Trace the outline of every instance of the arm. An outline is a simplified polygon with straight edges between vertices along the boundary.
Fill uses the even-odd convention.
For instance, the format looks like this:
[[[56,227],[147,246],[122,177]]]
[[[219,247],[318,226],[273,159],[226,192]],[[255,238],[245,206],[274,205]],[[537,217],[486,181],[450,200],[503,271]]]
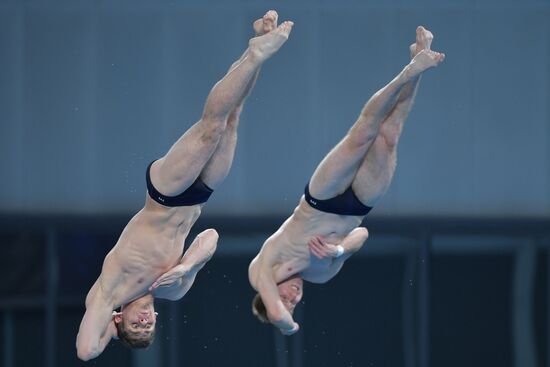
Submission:
[[[277,286],[271,274],[267,274],[263,271],[256,282],[257,290],[259,293],[266,308],[268,317],[272,324],[278,328],[285,335],[289,335],[293,334],[299,330],[299,326],[293,319],[291,314],[286,308],[281,300]]]
[[[208,229],[198,234],[179,263],[167,272],[159,277],[151,286],[149,290],[153,292],[153,296],[157,298],[162,298],[174,301],[181,299],[189,290],[193,284],[197,274],[213,255],[216,249],[219,236],[215,230]]]
[[[184,282],[184,278],[188,279],[186,276],[186,271],[181,264],[179,264],[167,272],[157,279],[150,288],[152,292],[153,297],[165,299],[172,301],[176,301],[182,298],[190,288],[193,282]]]
[[[99,284],[96,282],[91,292],[94,291],[93,296],[87,298],[86,311],[84,316],[81,322],[76,342],[77,354],[78,358],[85,361],[95,358],[101,353],[112,338],[117,336],[117,332],[112,317],[113,306],[106,301],[96,285]]]
[[[368,230],[363,227],[358,227],[349,233],[342,241],[339,245],[343,248],[343,253],[338,254],[338,246],[324,242],[321,238],[317,237],[313,238],[308,244],[311,252],[320,259],[327,258],[332,258],[332,262],[328,268],[328,269],[321,273],[320,272],[309,274],[305,272],[303,274],[305,279],[314,283],[325,283],[336,275],[341,269],[345,261],[361,248],[368,237]]]
[[[363,227],[357,227],[348,234],[342,241],[340,245],[344,248],[344,255],[348,258],[353,254],[361,249],[364,243],[367,239],[369,235],[367,228]]]

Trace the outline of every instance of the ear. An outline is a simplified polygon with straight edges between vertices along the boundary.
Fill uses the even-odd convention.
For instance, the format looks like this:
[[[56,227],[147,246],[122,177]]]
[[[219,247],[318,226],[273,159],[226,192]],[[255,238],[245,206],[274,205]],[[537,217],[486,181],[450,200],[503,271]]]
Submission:
[[[114,320],[115,324],[118,324],[122,322],[122,312],[119,312],[113,311],[113,322]]]

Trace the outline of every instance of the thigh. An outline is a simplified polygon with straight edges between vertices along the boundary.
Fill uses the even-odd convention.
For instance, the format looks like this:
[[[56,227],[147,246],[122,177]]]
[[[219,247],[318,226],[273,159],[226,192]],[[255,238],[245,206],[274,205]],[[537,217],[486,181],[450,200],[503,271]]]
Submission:
[[[320,200],[325,200],[336,196],[344,192],[351,184],[369,147],[367,144],[357,144],[348,134],[344,139],[337,144],[321,162],[316,169],[309,183],[309,189],[312,196]]]
[[[392,180],[396,165],[396,151],[395,146],[388,145],[383,135],[379,135],[365,156],[352,183],[352,189],[359,200],[365,205],[372,207],[381,197],[387,190]]]
[[[156,189],[163,194],[169,196],[177,195],[184,191],[195,181],[212,155],[216,148],[223,130],[223,124],[204,120],[201,120],[196,123],[181,136],[165,155],[154,163],[151,168],[151,180]]]

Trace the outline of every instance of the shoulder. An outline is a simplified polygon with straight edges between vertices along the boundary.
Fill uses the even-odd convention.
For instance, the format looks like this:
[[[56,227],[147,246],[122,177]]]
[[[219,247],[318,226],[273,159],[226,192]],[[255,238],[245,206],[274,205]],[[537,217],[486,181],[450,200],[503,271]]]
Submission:
[[[269,261],[266,257],[262,247],[262,250],[251,262],[248,269],[249,281],[252,287],[257,291],[263,278],[270,275],[272,271],[269,265]]]
[[[113,300],[118,286],[119,286],[123,277],[124,267],[118,256],[117,251],[111,251],[106,257],[104,261],[101,273],[90,293],[93,291],[93,297],[100,295],[105,300],[109,302]]]

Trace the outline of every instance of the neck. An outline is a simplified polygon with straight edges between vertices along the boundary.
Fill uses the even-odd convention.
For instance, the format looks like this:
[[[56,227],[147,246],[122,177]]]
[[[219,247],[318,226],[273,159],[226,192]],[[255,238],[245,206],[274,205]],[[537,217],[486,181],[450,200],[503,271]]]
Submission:
[[[152,307],[154,304],[154,297],[149,293],[146,294],[126,304],[121,307],[121,312],[123,308],[127,307],[131,304],[135,304],[135,306],[141,308],[145,308]]]

